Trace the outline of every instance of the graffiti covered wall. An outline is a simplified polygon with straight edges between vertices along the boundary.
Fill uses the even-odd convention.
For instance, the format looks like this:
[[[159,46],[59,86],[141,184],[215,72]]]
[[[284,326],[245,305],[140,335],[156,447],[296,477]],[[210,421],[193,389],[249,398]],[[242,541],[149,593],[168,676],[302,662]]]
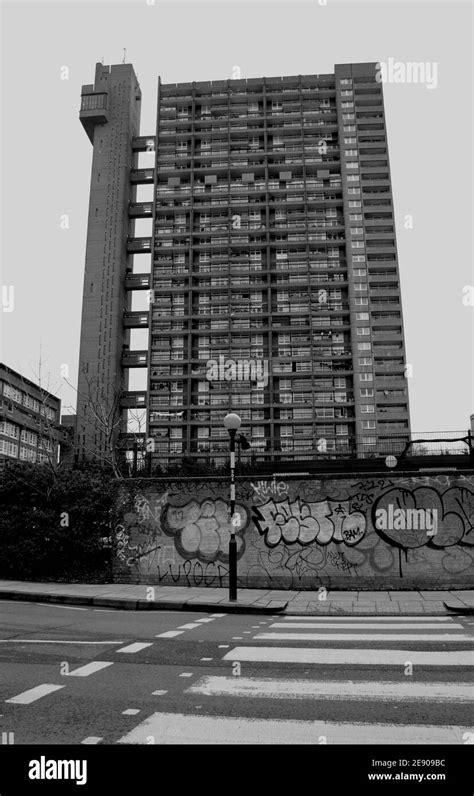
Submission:
[[[339,589],[423,589],[472,588],[474,581],[474,476],[456,475],[420,477],[333,478],[238,479],[236,495],[236,514],[233,525],[238,542],[238,587],[317,590],[321,586]],[[116,582],[217,587],[228,587],[228,545],[231,528],[228,503],[229,485],[225,480],[150,480],[124,482],[121,500],[121,522],[116,529],[114,570]]]

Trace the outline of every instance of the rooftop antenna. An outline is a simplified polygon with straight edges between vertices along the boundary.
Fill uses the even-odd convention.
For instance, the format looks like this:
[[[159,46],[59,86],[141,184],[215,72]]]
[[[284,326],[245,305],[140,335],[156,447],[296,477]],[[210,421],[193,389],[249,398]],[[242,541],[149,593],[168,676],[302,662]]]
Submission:
[[[104,64],[104,56],[102,56],[101,63],[103,66]]]
[[[124,53],[122,63],[125,64],[126,60],[126,48],[124,48]]]

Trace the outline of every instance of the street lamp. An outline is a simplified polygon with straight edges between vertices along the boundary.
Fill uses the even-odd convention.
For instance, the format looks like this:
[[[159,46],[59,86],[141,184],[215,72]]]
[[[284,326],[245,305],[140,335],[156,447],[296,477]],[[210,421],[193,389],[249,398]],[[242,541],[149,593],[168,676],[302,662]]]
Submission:
[[[225,416],[223,423],[230,436],[230,442],[229,446],[230,454],[230,512],[231,530],[229,544],[229,601],[237,601],[237,546],[233,521],[235,509],[235,436],[237,431],[241,425],[241,420],[240,416],[234,413],[230,413]]]

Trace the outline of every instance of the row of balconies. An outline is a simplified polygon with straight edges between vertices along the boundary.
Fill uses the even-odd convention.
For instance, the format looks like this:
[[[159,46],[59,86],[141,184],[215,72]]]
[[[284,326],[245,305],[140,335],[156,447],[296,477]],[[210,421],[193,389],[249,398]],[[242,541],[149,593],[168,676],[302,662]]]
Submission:
[[[277,248],[283,248],[288,249],[291,244],[299,242],[313,244],[343,244],[347,241],[343,233],[333,232],[313,233],[309,231],[305,234],[289,234],[281,241],[276,230],[270,236],[269,244],[260,240],[256,241],[250,240],[250,236],[246,235],[246,229],[239,235],[240,230],[228,230],[232,237],[227,234],[224,238],[216,235],[209,240],[202,241],[200,236],[213,235],[213,233],[184,231],[167,233],[162,233],[172,236],[170,245],[166,245],[168,240],[156,241],[156,246],[162,249],[191,246],[198,251],[204,251],[209,247],[229,248],[229,246],[246,246],[255,248],[254,244],[259,243]],[[129,237],[127,241],[127,252],[131,254],[144,253],[151,253],[153,238],[149,237]],[[373,246],[382,249],[394,248],[388,246],[386,240],[379,243],[373,241]],[[175,242],[174,237],[179,236],[187,236],[184,240],[180,239]],[[237,252],[231,252],[231,256],[242,256]],[[252,230],[256,235],[260,234],[261,230]],[[189,242],[191,233],[193,237],[193,243]],[[306,252],[300,251],[299,256]]]

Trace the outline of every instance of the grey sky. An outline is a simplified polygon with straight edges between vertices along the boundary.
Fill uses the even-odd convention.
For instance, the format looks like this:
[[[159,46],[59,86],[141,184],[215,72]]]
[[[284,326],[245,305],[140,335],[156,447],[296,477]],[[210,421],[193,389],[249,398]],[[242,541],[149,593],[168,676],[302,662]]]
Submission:
[[[414,372],[409,384],[413,431],[465,429],[474,406],[472,377],[474,308],[463,304],[463,287],[474,284],[472,268],[472,3],[347,2],[221,2],[106,2],[16,3],[2,5],[3,26],[2,93],[3,97],[2,286],[14,286],[14,311],[2,313],[3,339],[1,359],[30,379],[37,378],[41,342],[43,385],[60,396],[64,410],[75,403],[75,392],[61,379],[61,365],[69,366],[71,382],[76,385],[88,202],[92,147],[78,120],[81,84],[93,82],[96,61],[121,63],[126,47],[126,61],[134,65],[143,94],[141,134],[154,133],[157,75],[167,82],[232,78],[233,66],[239,66],[243,77],[331,73],[335,63],[377,61],[414,62],[437,65],[437,88],[418,83],[385,83],[384,91],[397,228],[407,355]],[[148,234],[150,222],[141,222],[137,234]],[[69,216],[69,229],[60,228],[60,215]],[[413,229],[405,229],[405,216],[413,216]],[[69,69],[69,80],[60,80],[63,66]]]

